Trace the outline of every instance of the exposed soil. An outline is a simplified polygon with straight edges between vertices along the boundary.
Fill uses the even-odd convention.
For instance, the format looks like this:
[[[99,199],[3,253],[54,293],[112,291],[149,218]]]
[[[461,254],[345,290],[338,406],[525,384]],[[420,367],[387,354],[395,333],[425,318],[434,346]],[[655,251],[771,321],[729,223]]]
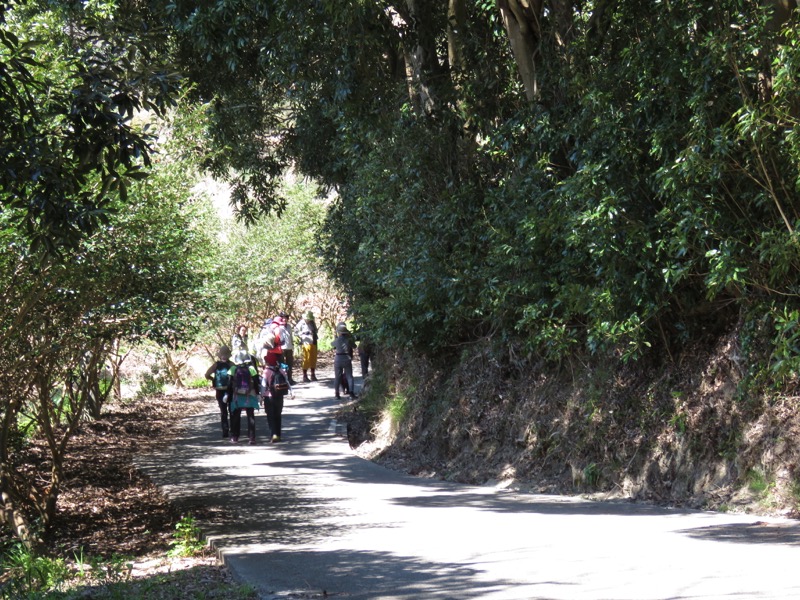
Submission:
[[[166,499],[154,485],[133,467],[133,456],[171,441],[160,434],[165,415],[191,415],[202,411],[212,399],[208,389],[170,394],[111,407],[99,421],[86,421],[71,442],[67,459],[64,488],[59,498],[57,515],[47,542],[57,556],[66,558],[75,570],[82,568],[87,576],[74,584],[81,589],[80,598],[122,597],[109,589],[123,581],[129,581],[125,596],[170,599],[196,598],[200,591],[208,598],[246,598],[211,551],[189,558],[169,558],[167,554],[174,539],[175,527],[185,515]],[[170,426],[170,436],[180,433],[174,426]]]

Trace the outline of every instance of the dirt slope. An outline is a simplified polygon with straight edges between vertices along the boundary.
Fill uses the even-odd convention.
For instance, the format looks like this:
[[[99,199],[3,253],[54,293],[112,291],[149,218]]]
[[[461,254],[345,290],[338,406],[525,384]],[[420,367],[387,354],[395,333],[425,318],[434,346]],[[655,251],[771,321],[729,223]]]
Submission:
[[[544,365],[502,369],[489,355],[475,355],[454,369],[439,368],[407,357],[384,358],[384,364],[396,363],[384,388],[407,397],[406,416],[399,428],[386,417],[372,429],[373,441],[361,445],[357,452],[389,467],[421,475],[477,484],[503,484],[538,492],[580,494],[603,498],[623,498],[690,507],[796,516],[800,491],[800,474],[797,463],[800,452],[800,425],[794,396],[749,397],[737,390],[743,375],[736,335],[727,335],[672,360],[643,362],[614,367],[576,362],[556,370]]]

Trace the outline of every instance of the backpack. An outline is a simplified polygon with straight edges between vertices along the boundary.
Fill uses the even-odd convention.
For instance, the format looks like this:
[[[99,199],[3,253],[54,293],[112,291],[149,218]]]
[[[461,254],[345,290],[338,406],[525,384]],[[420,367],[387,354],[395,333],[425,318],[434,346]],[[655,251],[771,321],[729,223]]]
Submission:
[[[242,365],[237,365],[234,374],[234,390],[236,394],[247,395],[253,386],[252,376],[249,370],[249,364],[240,364]]]
[[[277,325],[273,326],[271,325],[268,330],[260,332],[260,341],[263,349],[271,350],[276,347],[277,329],[278,329]]]
[[[289,382],[282,370],[276,367],[269,367],[273,374],[271,379],[270,388],[270,395],[279,395],[287,393],[289,390]]]
[[[265,332],[261,337],[262,348],[270,350],[275,347],[275,337],[274,333],[270,330]]]
[[[214,388],[218,390],[226,390],[229,386],[230,381],[229,368],[228,366],[224,366],[224,363],[218,362],[216,370],[214,374]]]

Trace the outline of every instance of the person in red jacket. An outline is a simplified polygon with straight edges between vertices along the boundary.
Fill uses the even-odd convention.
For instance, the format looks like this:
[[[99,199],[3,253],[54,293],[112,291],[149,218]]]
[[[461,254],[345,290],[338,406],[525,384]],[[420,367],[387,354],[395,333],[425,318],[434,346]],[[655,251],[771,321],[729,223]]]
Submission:
[[[283,346],[284,326],[285,322],[284,318],[280,316],[277,316],[272,319],[269,330],[269,337],[270,343],[267,344],[266,351],[266,355],[272,355],[277,364],[283,363]]]

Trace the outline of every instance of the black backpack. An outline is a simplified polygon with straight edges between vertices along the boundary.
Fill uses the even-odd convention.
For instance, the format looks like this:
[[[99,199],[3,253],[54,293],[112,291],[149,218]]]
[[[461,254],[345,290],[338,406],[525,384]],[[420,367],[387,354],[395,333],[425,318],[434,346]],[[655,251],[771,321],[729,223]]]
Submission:
[[[289,382],[282,370],[275,366],[271,366],[267,367],[272,371],[272,376],[270,384],[270,395],[279,395],[286,394],[289,390]]]

